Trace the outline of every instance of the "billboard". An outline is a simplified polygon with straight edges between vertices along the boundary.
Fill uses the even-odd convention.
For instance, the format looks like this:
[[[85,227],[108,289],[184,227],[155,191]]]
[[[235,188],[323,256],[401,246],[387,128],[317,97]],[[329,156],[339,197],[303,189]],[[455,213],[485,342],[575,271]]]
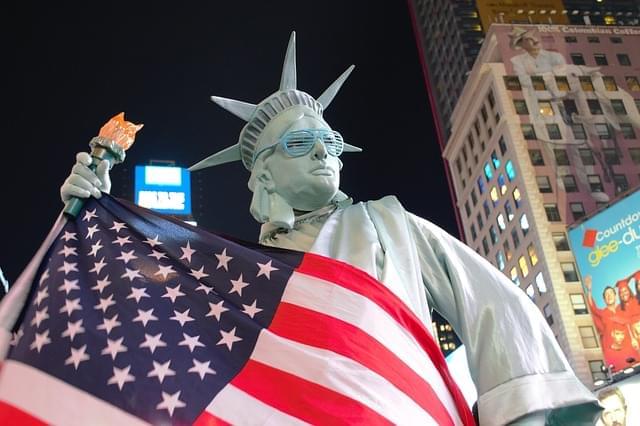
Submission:
[[[637,374],[633,376],[608,386],[597,391],[596,394],[601,404],[604,408],[595,426],[615,426],[636,425],[640,425],[640,375]]]
[[[191,215],[191,195],[190,172],[185,168],[169,166],[143,165],[137,165],[135,168],[135,182],[134,187],[135,199],[135,203],[140,206],[166,214],[187,215]]]
[[[613,366],[611,371],[615,372],[640,363],[640,191],[635,191],[592,217],[569,229],[568,234],[570,243],[584,286],[590,310],[601,340],[605,363]]]

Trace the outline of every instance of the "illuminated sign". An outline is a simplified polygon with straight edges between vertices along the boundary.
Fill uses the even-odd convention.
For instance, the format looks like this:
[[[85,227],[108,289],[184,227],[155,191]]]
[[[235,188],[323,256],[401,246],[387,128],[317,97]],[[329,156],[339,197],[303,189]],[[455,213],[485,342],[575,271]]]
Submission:
[[[636,191],[576,226],[569,229],[568,234],[572,250],[585,287],[586,298],[595,324],[598,330],[606,363],[612,366],[613,371],[620,371],[633,365],[640,364],[640,353],[633,347],[640,337],[640,241],[640,191]]]
[[[179,167],[158,166],[148,165],[148,166],[135,166],[135,203],[143,207],[151,209],[160,213],[186,215],[191,214],[191,195],[190,174],[187,169]]]

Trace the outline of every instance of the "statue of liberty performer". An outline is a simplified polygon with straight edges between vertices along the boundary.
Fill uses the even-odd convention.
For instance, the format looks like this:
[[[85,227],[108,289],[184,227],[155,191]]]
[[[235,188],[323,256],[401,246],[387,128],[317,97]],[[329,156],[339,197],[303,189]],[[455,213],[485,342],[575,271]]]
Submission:
[[[471,249],[437,226],[406,211],[393,195],[374,201],[353,203],[351,198],[340,191],[341,154],[362,151],[349,143],[323,119],[323,113],[353,69],[349,68],[317,98],[297,89],[295,57],[295,32],[288,45],[279,89],[256,105],[215,96],[212,100],[246,122],[237,143],[195,164],[190,170],[197,170],[233,161],[241,161],[250,173],[248,185],[253,194],[250,210],[254,218],[262,224],[259,239],[260,244],[320,254],[346,262],[374,276],[405,302],[430,330],[432,309],[436,309],[451,323],[465,345],[470,370],[479,395],[478,406],[480,425],[524,424],[531,425],[558,424],[551,418],[573,419],[578,422],[590,422],[598,410],[597,399],[576,377],[537,307],[498,270]],[[88,197],[97,190],[109,191],[108,167],[100,167],[96,176],[84,168],[87,158],[80,154],[75,169],[60,189],[63,201],[72,196]],[[107,185],[95,188],[96,177]]]

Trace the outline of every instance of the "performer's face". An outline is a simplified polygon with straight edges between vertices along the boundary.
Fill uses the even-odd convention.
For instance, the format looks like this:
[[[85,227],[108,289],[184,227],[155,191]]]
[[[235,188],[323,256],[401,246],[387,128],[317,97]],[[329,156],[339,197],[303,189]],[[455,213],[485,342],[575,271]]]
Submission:
[[[612,395],[607,397],[600,401],[600,402],[604,409],[601,415],[602,422],[606,426],[626,426],[626,410],[620,398],[616,395]]]
[[[610,288],[605,291],[604,296],[605,301],[606,305],[611,305],[615,304],[616,299],[616,295],[614,290]]]

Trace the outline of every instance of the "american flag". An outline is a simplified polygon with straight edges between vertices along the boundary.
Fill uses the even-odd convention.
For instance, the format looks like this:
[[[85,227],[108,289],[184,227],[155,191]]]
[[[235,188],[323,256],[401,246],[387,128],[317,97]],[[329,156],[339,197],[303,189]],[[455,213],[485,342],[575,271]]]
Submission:
[[[340,262],[316,255],[266,247],[222,237],[105,195],[100,200],[90,199],[77,219],[63,225],[39,264],[0,371],[0,423],[5,424],[315,424],[474,424],[472,415],[448,371],[440,349],[422,323],[395,295],[366,273]]]

